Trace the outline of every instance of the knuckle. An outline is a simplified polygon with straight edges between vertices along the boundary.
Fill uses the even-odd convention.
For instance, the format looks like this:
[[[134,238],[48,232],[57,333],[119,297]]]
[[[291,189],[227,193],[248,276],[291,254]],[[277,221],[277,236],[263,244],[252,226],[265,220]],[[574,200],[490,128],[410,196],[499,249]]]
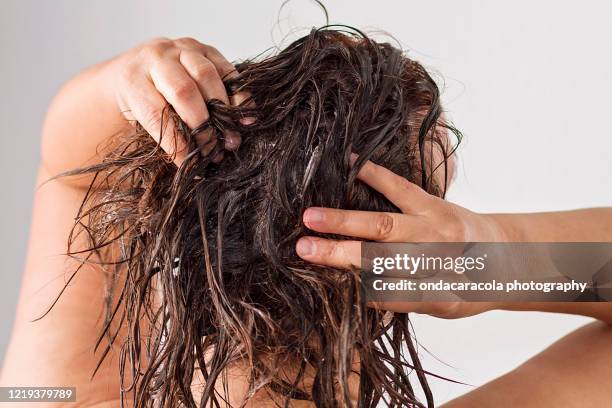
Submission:
[[[359,171],[359,173],[363,178],[370,179],[376,178],[377,174],[377,170],[376,166],[372,165],[368,165],[368,163],[364,164]]]
[[[162,57],[167,50],[173,46],[172,41],[166,38],[157,38],[150,41],[143,46],[140,50],[140,54],[144,59],[149,60],[154,60],[162,58]]]
[[[210,52],[214,52],[215,48],[212,46],[208,44],[203,43],[196,40],[194,40],[197,44],[198,48],[206,54],[207,54]]]
[[[192,81],[186,80],[177,80],[172,86],[172,94],[175,99],[179,100],[188,99],[193,96],[196,91],[195,85]]]
[[[202,63],[194,68],[194,76],[198,81],[203,82],[210,81],[215,77],[216,73],[216,69],[212,63]]]
[[[342,246],[340,241],[333,241],[329,246],[327,253],[330,258],[333,259],[340,260],[344,260],[345,255],[344,252],[343,246]]]
[[[154,45],[154,44],[161,45],[168,45],[172,43],[172,42],[173,41],[166,37],[156,37],[149,41],[149,44]]]
[[[162,58],[166,48],[160,46],[156,44],[149,44],[141,49],[139,53],[141,58],[147,61],[153,61],[158,60]]]
[[[394,228],[395,221],[393,217],[389,214],[385,213],[382,213],[378,215],[377,214],[375,227],[376,229],[376,235],[378,239],[388,239],[391,235]]]
[[[333,212],[323,211],[323,221],[330,227],[336,229],[342,229],[346,225],[348,221],[344,211],[331,211]]]
[[[412,193],[415,189],[416,186],[411,182],[407,179],[402,177],[398,179],[398,188],[402,191],[406,193]]]
[[[192,48],[195,47],[201,47],[202,45],[200,42],[195,39],[191,37],[182,37],[175,40],[175,42],[179,45]]]

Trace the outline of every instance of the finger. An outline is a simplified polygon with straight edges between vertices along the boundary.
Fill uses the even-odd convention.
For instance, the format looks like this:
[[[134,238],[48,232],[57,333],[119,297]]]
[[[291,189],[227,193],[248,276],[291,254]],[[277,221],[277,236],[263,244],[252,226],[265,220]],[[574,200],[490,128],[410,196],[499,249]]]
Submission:
[[[207,45],[203,45],[203,51],[205,56],[214,64],[222,79],[222,80],[234,78],[238,76],[238,72],[234,65],[229,62],[216,48]],[[239,106],[246,102],[246,106],[252,108],[254,105],[248,92],[241,91],[230,97],[230,103],[234,106]],[[240,142],[240,136],[237,132],[232,135],[226,135],[226,148],[229,150],[233,150],[239,146]],[[255,122],[255,118],[251,117],[244,117],[239,120],[244,125],[249,125]]]
[[[244,104],[244,108],[254,109],[255,105],[249,93],[241,91],[230,97],[232,105],[236,106],[240,106]],[[239,120],[243,125],[247,126],[255,123],[256,118],[249,116],[244,116]]]
[[[393,213],[345,210],[333,209],[327,208],[311,207],[306,210],[303,215],[303,222],[310,229],[324,233],[330,233],[372,240],[393,242],[401,237],[401,230],[400,225],[404,222],[399,218],[406,215]]]
[[[239,133],[235,131],[234,131],[229,130],[224,132],[224,145],[225,149],[232,151],[236,150],[240,145],[241,143],[241,137]]]
[[[230,101],[233,106],[240,106],[244,108],[252,109],[256,108],[254,102],[250,93],[245,91],[239,91],[234,94],[230,96]],[[256,118],[251,116],[245,116],[243,115],[240,119],[241,124],[247,126],[255,123]],[[235,75],[239,75],[236,72]]]
[[[202,43],[191,37],[184,37],[173,40],[173,41],[181,50],[194,50],[206,56],[209,60],[213,61],[218,68],[221,75],[226,73],[235,69],[231,63],[215,48],[209,45]]]
[[[316,264],[345,269],[360,268],[361,262],[361,243],[357,241],[349,241],[329,240],[321,238],[311,237],[301,237],[296,244],[296,252],[302,259]]]
[[[397,213],[376,212],[332,209],[328,208],[312,207],[306,210],[303,215],[303,222],[310,229],[315,231],[383,242],[433,242],[439,238],[440,233],[421,217]]]
[[[203,45],[204,49],[204,54],[213,64],[216,68],[221,80],[222,81],[227,79],[234,78],[238,75],[238,72],[233,64],[228,61],[216,48],[207,45]],[[241,137],[239,133],[234,131],[226,131],[224,134],[225,140],[224,145],[227,150],[236,150],[240,145],[241,141]],[[250,96],[244,92],[240,92],[230,98],[226,103],[230,103],[234,106],[237,106]],[[241,119],[242,124],[249,124],[253,122],[248,122],[249,118]],[[223,90],[225,93],[225,88],[223,85]]]
[[[209,119],[209,114],[203,97],[198,86],[195,81],[181,64],[177,62],[173,63],[159,64],[152,68],[150,74],[155,86],[166,99],[173,107],[177,113],[190,129],[195,129]],[[201,148],[215,139],[213,129],[209,128],[199,133],[195,138],[197,145]]]
[[[422,209],[427,208],[429,194],[415,184],[387,169],[368,160],[363,166],[358,174],[357,178],[384,195],[391,202],[404,212],[417,212]],[[353,155],[353,160],[356,156],[357,155]]]
[[[172,157],[175,164],[179,167],[186,157],[188,150],[186,141],[177,130],[173,121],[169,119],[168,113],[165,111],[168,105],[167,101],[164,98],[150,81],[143,77],[141,81],[132,82],[133,86],[127,94],[127,103],[134,119],[140,123],[143,127],[168,155]]]
[[[177,61],[171,61],[173,62],[159,63],[153,66],[150,71],[151,79],[158,90],[173,107],[182,120],[192,129],[197,127],[207,120],[209,116],[203,98],[196,83],[189,75],[183,66]]]
[[[182,51],[179,58],[181,63],[185,68],[189,75],[193,78],[205,100],[208,101],[215,99],[219,100],[226,104],[229,104],[229,99],[221,78],[214,64],[203,55],[197,52],[188,50],[190,51]]]
[[[217,49],[211,46],[206,45],[202,45],[204,54],[215,66],[221,78],[224,80],[228,78],[232,78],[238,75],[238,73],[234,65],[227,60]]]
[[[220,75],[214,64],[203,55],[196,51],[189,50],[181,52],[180,57],[180,61],[190,75],[195,81],[206,102],[215,99],[227,104],[231,103]],[[225,148],[229,150],[234,150],[238,148],[241,140],[239,134],[234,131],[228,130],[224,132],[225,143]]]
[[[211,46],[203,44],[192,38],[182,38],[175,41],[186,51],[199,54],[212,63],[216,70],[223,88],[223,92],[226,96],[226,99],[216,98],[228,103],[237,106],[250,96],[243,92],[234,95],[228,100],[224,85],[222,83],[225,79],[237,77],[238,73],[234,65],[229,62],[217,49]],[[223,146],[228,150],[236,150],[239,146],[241,142],[240,134],[234,131],[226,131],[224,134],[225,141]],[[249,124],[254,122],[253,118],[244,118],[239,121],[244,124]],[[207,97],[209,91],[203,92],[203,94],[208,100],[213,99]],[[216,94],[220,95],[219,89]]]
[[[238,76],[238,72],[234,65],[229,62],[216,48],[204,45],[204,53],[213,63],[217,68],[222,80],[234,78]],[[253,108],[254,104],[249,93],[244,91],[240,91],[230,97],[230,103],[234,106],[239,106],[245,103],[245,107]],[[251,117],[244,117],[239,120],[244,125],[249,125],[255,122],[255,118]],[[238,145],[241,140],[238,139]]]
[[[198,86],[201,93],[206,101],[214,99],[218,100],[229,105],[230,101],[218,69],[213,62],[208,59],[200,52],[193,50],[187,50],[180,53],[180,62],[195,81]],[[230,150],[234,150],[239,147],[241,139],[237,132],[228,130],[224,132],[224,144],[226,149]]]

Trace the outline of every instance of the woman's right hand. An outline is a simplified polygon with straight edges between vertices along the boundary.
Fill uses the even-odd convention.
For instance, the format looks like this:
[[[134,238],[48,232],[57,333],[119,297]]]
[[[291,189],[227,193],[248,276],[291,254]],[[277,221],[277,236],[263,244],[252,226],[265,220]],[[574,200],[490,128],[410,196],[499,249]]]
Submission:
[[[175,131],[173,121],[162,121],[162,114],[166,106],[170,104],[183,121],[193,130],[210,118],[205,102],[216,99],[228,104],[240,104],[244,98],[239,95],[230,101],[222,80],[237,74],[233,65],[215,48],[201,43],[192,38],[184,38],[173,40],[163,38],[153,40],[122,55],[111,63],[113,73],[117,79],[114,85],[115,98],[120,111],[128,120],[139,122],[149,134],[159,142],[164,151],[174,158],[175,163],[180,164],[188,152],[186,143]],[[203,155],[209,154],[217,143],[211,128],[195,137]],[[240,142],[240,136],[234,132],[226,132],[224,139],[225,149],[232,150],[237,148]]]
[[[124,132],[138,121],[170,156],[177,165],[181,164],[188,152],[186,142],[176,131],[175,124],[164,115],[165,108],[170,104],[180,118],[193,130],[210,118],[205,102],[215,99],[227,104],[240,105],[248,96],[240,93],[229,98],[222,80],[237,74],[235,67],[214,47],[203,44],[192,38],[175,39],[155,39],[122,54],[110,60],[87,69],[68,82],[53,100],[45,119],[41,151],[42,165],[50,175],[55,175],[77,168],[98,163],[105,155],[99,149],[111,135]],[[209,154],[218,142],[210,128],[195,137],[203,155]],[[234,132],[226,132],[223,136],[225,148],[229,150],[236,149],[240,143],[240,136]],[[85,178],[63,178],[62,183],[81,188],[87,187],[90,181]],[[215,160],[223,158],[220,154]]]

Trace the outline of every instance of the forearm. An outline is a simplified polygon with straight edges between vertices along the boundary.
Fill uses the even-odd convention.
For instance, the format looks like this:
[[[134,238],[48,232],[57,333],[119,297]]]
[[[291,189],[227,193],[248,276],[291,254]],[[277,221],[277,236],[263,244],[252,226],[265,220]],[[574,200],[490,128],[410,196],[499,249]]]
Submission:
[[[41,150],[41,160],[44,167],[50,174],[54,175],[100,161],[103,152],[98,151],[110,137],[129,128],[129,124],[119,110],[113,92],[112,84],[115,79],[113,75],[114,60],[97,65],[86,70],[68,82],[55,97],[49,109],[44,123]],[[69,180],[76,183],[80,180]]]
[[[595,208],[566,211],[524,214],[492,214],[488,215],[500,228],[503,233],[505,240],[515,242],[612,242],[612,207],[608,208]]]
[[[512,407],[534,408],[549,407],[590,407],[594,408],[607,407],[612,399],[612,389],[609,385],[609,380],[612,376],[612,327],[599,323],[593,323],[581,328],[560,340],[516,369],[493,381],[445,405],[444,408],[483,407],[497,407],[501,408]]]
[[[506,241],[517,242],[612,242],[612,208],[593,208],[569,211],[526,214],[491,214],[492,219],[500,225]],[[596,303],[584,302],[517,302],[501,304],[498,309],[516,311],[539,311],[589,316],[612,325],[612,304],[605,302]]]
[[[500,306],[498,310],[517,311],[536,311],[569,314],[580,315],[594,318],[606,323],[612,325],[612,303],[608,302],[516,302],[514,303],[507,303]]]

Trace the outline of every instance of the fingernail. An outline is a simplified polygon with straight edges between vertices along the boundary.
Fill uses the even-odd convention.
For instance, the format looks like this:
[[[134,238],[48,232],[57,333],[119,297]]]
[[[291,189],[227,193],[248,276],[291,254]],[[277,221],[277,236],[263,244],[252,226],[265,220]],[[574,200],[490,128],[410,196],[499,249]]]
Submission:
[[[241,142],[241,139],[240,134],[234,131],[226,131],[225,136],[225,149],[230,150],[230,151],[238,149],[239,146]]]
[[[324,219],[324,215],[322,211],[313,208],[309,208],[304,212],[303,219],[304,223],[319,222],[323,221]]]
[[[310,239],[306,238],[302,238],[300,239],[299,239],[296,245],[296,251],[299,256],[304,257],[310,256],[313,253],[314,249],[314,245],[312,241]]]
[[[255,123],[256,119],[255,117],[244,117],[240,119],[240,123],[243,125],[247,126],[251,125]]]

